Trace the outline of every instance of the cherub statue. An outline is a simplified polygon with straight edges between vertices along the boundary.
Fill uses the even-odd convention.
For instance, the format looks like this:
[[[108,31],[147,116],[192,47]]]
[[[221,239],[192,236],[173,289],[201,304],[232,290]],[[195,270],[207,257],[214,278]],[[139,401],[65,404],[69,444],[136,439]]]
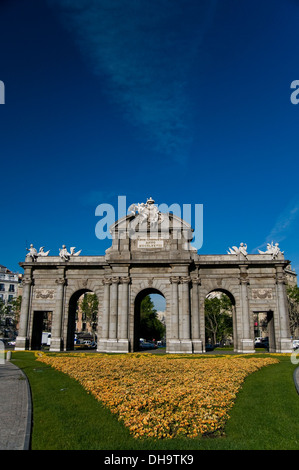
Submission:
[[[59,249],[59,256],[63,259],[61,260],[68,261],[70,259],[71,253],[68,252],[66,246],[67,245],[62,245],[62,247],[63,248]]]
[[[28,249],[27,247],[26,249],[28,252],[29,253],[25,256],[32,259],[32,261],[36,261],[38,257],[38,255],[37,251],[34,247],[33,244],[30,244],[30,248]]]

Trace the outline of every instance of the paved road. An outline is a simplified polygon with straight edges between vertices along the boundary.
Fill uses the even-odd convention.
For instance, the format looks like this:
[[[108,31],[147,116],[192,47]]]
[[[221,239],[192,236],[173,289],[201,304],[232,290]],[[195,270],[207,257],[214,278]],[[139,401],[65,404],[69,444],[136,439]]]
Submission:
[[[0,364],[0,450],[29,450],[31,429],[32,411],[31,396],[28,381],[23,372],[17,366],[6,360],[4,364]]]

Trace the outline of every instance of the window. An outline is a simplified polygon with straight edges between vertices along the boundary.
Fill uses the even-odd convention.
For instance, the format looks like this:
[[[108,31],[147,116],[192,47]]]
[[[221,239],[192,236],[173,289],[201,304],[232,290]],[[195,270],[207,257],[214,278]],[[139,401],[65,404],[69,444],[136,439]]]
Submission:
[[[8,302],[9,302],[15,297],[13,295],[8,295]]]
[[[10,284],[9,288],[9,292],[15,292],[15,288],[14,284]]]
[[[0,291],[5,291],[5,285],[2,283],[0,283]]]

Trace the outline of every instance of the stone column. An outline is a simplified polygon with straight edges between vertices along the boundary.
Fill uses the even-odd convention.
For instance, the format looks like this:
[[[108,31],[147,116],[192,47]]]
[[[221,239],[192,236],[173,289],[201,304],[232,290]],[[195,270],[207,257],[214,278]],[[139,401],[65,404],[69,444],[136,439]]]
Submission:
[[[22,281],[23,288],[20,318],[18,336],[16,340],[15,350],[23,350],[27,349],[28,345],[28,325],[30,309],[31,291],[32,280],[31,277],[31,271],[27,272],[25,270],[25,275]]]
[[[283,353],[290,353],[293,351],[292,348],[289,321],[286,290],[285,282],[285,278],[282,266],[276,266],[277,274],[277,280],[276,278],[277,286],[277,300],[279,321],[280,329],[276,343],[276,352]],[[277,333],[277,326],[275,329]]]
[[[61,340],[62,334],[62,318],[63,314],[64,294],[64,287],[66,282],[64,277],[61,277],[56,280],[57,287],[56,290],[56,297],[55,310],[53,313],[51,332],[51,338],[50,351],[60,351],[62,344]]]
[[[117,338],[117,333],[118,311],[118,289],[119,279],[118,277],[114,277],[111,279],[112,283],[110,290],[110,306],[109,327],[109,339],[112,340],[116,340]]]
[[[199,300],[199,286],[201,283],[200,278],[196,277],[192,279],[192,298],[191,321],[191,333],[193,349],[193,353],[202,353],[203,349],[202,348],[202,342],[200,338],[200,323]]]
[[[166,331],[167,339],[166,344],[167,352],[171,353],[175,353],[180,352],[179,331],[179,300],[178,291],[179,277],[175,276],[170,278],[170,281],[172,285],[171,302],[171,307],[170,318],[168,322],[169,328],[169,332],[167,328]]]
[[[249,309],[248,290],[247,286],[249,283],[247,272],[247,266],[241,267],[240,282],[240,290],[241,290],[240,294],[242,317],[242,337],[240,341],[240,348],[239,352],[244,353],[254,353],[254,348],[253,339],[251,338],[250,329],[250,320],[249,316],[250,314]]]
[[[180,279],[182,286],[182,318],[180,336],[181,348],[181,352],[192,353],[192,346],[190,334],[191,333],[190,328],[190,292],[189,288],[191,277],[187,276]]]
[[[126,276],[120,278],[120,297],[118,307],[118,321],[117,348],[119,352],[129,352],[128,327],[128,319],[129,297],[129,289],[130,277]]]
[[[110,291],[111,279],[105,278],[102,282],[104,286],[103,304],[102,315],[102,324],[98,326],[98,340],[97,351],[102,352],[106,352],[106,344],[109,337],[109,323],[110,301]]]
[[[171,277],[170,282],[171,280],[172,286],[172,304],[171,321],[171,325],[170,338],[172,339],[176,339],[176,341],[179,337],[179,308],[178,291],[179,277]]]

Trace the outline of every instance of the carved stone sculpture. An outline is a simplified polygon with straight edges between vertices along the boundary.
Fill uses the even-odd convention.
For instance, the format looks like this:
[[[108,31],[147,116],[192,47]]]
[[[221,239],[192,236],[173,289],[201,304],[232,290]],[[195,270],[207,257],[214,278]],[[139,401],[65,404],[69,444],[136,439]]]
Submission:
[[[62,245],[62,247],[63,248],[59,249],[59,256],[63,259],[61,260],[68,261],[70,259],[71,253],[68,252],[66,246],[67,245]]]
[[[44,247],[41,247],[39,250],[38,256],[44,256],[42,257],[48,256],[48,255],[50,251],[49,249],[47,252],[44,252]]]
[[[240,247],[233,246],[233,247],[228,249],[230,250],[226,252],[229,254],[233,254],[237,255],[241,253],[242,254],[246,257],[247,257],[247,244],[241,243],[240,242]]]
[[[162,221],[162,215],[158,208],[154,203],[155,201],[151,197],[144,203],[132,204],[128,209],[133,215],[138,217],[141,225],[146,220],[149,226],[155,226]]]
[[[270,245],[270,243],[267,243],[267,250],[263,252],[264,251],[258,250],[260,254],[268,254],[272,255],[272,259],[273,259],[277,258],[279,254],[283,254],[285,252],[281,252],[280,248],[279,247],[279,243],[275,243],[275,245],[273,244],[273,240]]]
[[[70,255],[73,256],[79,256],[82,250],[80,250],[77,252],[75,252],[75,247],[71,247],[70,250]]]
[[[75,247],[71,247],[70,250],[70,252],[67,251],[66,245],[62,245],[62,247],[63,248],[59,249],[59,256],[63,259],[61,260],[67,261],[73,256],[79,256],[82,250],[80,250],[77,252],[75,252]]]
[[[36,248],[34,248],[33,244],[30,244],[30,248],[29,249],[27,248],[25,249],[29,252],[28,253],[26,256],[26,258],[31,258],[32,261],[36,261],[38,257],[41,257],[48,256],[50,250],[49,250],[46,252],[44,252],[44,247],[40,247],[39,252],[37,252]]]

